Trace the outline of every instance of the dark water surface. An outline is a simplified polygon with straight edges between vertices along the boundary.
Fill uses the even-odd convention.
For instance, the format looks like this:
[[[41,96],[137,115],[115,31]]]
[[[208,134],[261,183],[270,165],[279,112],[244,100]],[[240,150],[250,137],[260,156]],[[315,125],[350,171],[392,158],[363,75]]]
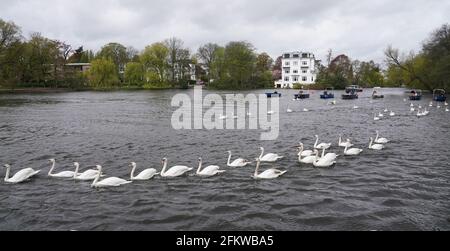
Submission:
[[[450,230],[450,145],[449,141],[450,113],[432,106],[429,117],[418,118],[409,112],[409,102],[402,101],[406,96],[403,89],[391,89],[385,93],[386,99],[370,102],[370,90],[366,90],[360,100],[344,101],[338,98],[334,107],[319,99],[317,92],[307,101],[292,101],[294,91],[282,91],[280,115],[280,137],[274,141],[264,142],[259,140],[261,131],[237,130],[218,130],[175,131],[170,124],[173,108],[169,105],[173,95],[180,92],[190,94],[193,90],[183,91],[129,92],[96,93],[92,92],[53,94],[19,95],[0,95],[0,163],[12,163],[12,172],[27,167],[44,170],[40,175],[28,182],[11,186],[0,181],[0,230]],[[107,175],[128,178],[130,173],[129,162],[137,161],[139,170],[151,167],[160,169],[161,157],[169,157],[169,165],[197,166],[197,158],[202,156],[206,164],[218,164],[229,172],[212,178],[185,177],[173,179],[157,178],[147,182],[138,182],[118,188],[96,190],[91,188],[89,183],[51,179],[45,176],[50,167],[46,159],[57,158],[57,171],[72,170],[72,162],[79,161],[83,169],[100,163]],[[296,152],[292,147],[302,140],[308,149],[312,148],[315,134],[319,134],[322,142],[333,142],[332,152],[343,152],[336,146],[339,133],[349,136],[355,145],[366,150],[358,157],[339,157],[335,168],[318,169],[298,164]],[[256,181],[251,178],[255,166],[238,169],[226,168],[227,150],[233,150],[235,157],[256,158],[262,145],[269,151],[286,156],[282,161],[262,167],[274,166],[289,172],[277,180]],[[385,150],[378,152],[367,150],[369,137],[375,135],[375,129],[392,141]],[[385,108],[395,111],[397,116],[373,122],[373,114]],[[423,100],[415,103],[427,106],[432,97],[426,96]],[[294,113],[285,113],[288,104]],[[302,112],[303,108],[308,108],[311,112]],[[2,167],[0,173],[3,177],[5,172]],[[361,109],[351,109],[357,104]]]

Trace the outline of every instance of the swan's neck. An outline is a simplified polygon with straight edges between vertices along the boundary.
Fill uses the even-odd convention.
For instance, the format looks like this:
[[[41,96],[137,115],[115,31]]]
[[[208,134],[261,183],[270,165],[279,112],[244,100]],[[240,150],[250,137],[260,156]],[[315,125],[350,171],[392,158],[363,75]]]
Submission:
[[[322,152],[322,157],[321,155],[322,159],[325,155],[325,147]]]
[[[163,167],[161,172],[161,176],[165,176],[164,175],[166,171],[167,165],[167,160],[165,160],[163,164]]]
[[[378,140],[379,136],[379,132],[378,131],[375,139],[375,141]]]
[[[318,144],[319,138],[320,137],[316,137],[316,140],[314,146],[316,148]]]
[[[263,159],[262,158],[264,154],[264,148],[261,149],[261,154],[259,158],[259,159]]]
[[[317,150],[315,158],[316,156],[315,161],[316,162],[320,161],[319,160],[319,153]]]
[[[373,140],[372,138],[370,141],[369,148],[372,148]]]
[[[52,173],[55,167],[55,163],[57,162],[52,162],[52,166],[48,174],[48,175],[52,175]]]
[[[75,165],[76,169],[75,167],[74,177],[75,179],[78,175],[79,167],[79,165]]]
[[[202,166],[202,160],[199,161],[198,171],[197,169],[197,174],[201,174],[200,173]],[[230,157],[231,159],[231,154]]]
[[[339,139],[339,145],[343,144],[342,143],[342,136],[340,136]]]
[[[98,172],[98,173],[92,184],[92,187],[96,187],[95,186],[98,182],[102,174],[102,170],[100,169]]]
[[[232,154],[230,151],[228,159],[228,163],[226,164],[231,165],[231,162]]]
[[[134,176],[136,168],[136,165],[133,165],[132,172],[131,170],[130,178],[132,179],[136,178]]]
[[[7,181],[9,179],[10,171],[10,167],[8,167],[6,168],[6,172],[5,179],[3,180]]]
[[[259,160],[258,159],[257,163],[254,176],[257,177],[258,175],[258,173],[261,161]]]
[[[348,143],[345,147],[344,154],[347,153],[348,149]]]

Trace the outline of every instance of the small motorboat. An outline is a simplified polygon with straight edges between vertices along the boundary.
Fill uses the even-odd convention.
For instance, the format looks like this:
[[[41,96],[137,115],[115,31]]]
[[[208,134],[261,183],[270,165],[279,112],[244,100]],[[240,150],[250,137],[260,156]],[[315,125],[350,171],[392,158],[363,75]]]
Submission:
[[[445,90],[441,89],[436,89],[434,90],[433,91],[433,100],[437,102],[446,102]]]
[[[384,98],[384,96],[381,91],[381,87],[375,87],[372,94],[372,98],[375,99],[380,99]]]
[[[359,87],[361,86],[355,85],[350,85],[350,86],[346,88],[348,88],[356,90],[356,92],[363,92],[363,88]]]
[[[349,100],[358,99],[359,97],[357,93],[358,91],[354,86],[350,86],[346,88],[345,92],[346,93],[342,95],[342,99],[347,100]]]
[[[322,95],[320,95],[320,98],[323,99],[334,99],[335,97],[333,92],[334,90],[334,88],[330,87],[325,89]]]
[[[306,99],[310,98],[310,95],[308,91],[300,90],[299,93],[294,95],[296,101],[297,100]]]
[[[412,101],[417,101],[421,100],[422,96],[422,91],[420,90],[412,90],[409,95],[409,99]]]
[[[266,93],[267,98],[277,97],[281,97],[282,95],[282,94],[277,92],[277,91],[273,92],[270,92]]]

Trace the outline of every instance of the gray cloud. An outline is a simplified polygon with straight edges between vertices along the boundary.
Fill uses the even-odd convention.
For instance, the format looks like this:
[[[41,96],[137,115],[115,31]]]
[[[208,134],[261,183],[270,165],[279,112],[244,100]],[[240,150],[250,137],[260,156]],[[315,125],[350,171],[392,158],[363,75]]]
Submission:
[[[344,53],[355,59],[383,62],[383,51],[389,43],[406,51],[413,50],[418,51],[422,43],[432,31],[444,23],[449,22],[450,1],[411,0],[407,2],[390,0],[369,1],[347,0],[338,1],[318,0],[314,1],[284,0],[275,1],[257,0],[217,0],[213,1],[201,0],[155,0],[151,1],[139,0],[79,0],[75,1],[63,0],[0,0],[0,18],[13,21],[22,27],[25,36],[36,30],[48,37],[65,41],[75,46],[83,45],[87,48],[96,50],[106,43],[114,41],[142,49],[147,45],[174,36],[184,39],[186,45],[194,52],[201,43],[214,42],[222,44],[234,40],[245,40],[253,43],[260,52],[265,51],[275,58],[284,51],[297,50],[313,51],[319,58],[323,59],[328,49],[332,48],[336,54]]]

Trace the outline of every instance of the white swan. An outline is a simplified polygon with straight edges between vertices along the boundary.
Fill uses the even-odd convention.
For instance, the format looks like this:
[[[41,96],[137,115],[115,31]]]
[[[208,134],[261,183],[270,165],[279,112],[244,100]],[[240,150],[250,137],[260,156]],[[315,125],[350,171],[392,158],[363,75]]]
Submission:
[[[334,153],[329,153],[325,154],[326,150],[327,149],[323,149],[322,152],[321,158],[319,159],[329,160],[333,160],[333,161],[337,159],[337,157],[338,157],[340,156]],[[317,156],[317,153],[316,154]]]
[[[330,148],[332,144],[330,143],[322,143],[318,144],[319,140],[319,136],[317,135],[315,135],[316,139],[316,141],[314,145],[314,148],[320,150],[326,149]]]
[[[306,107],[305,109],[304,107],[303,112],[309,112],[309,111]]]
[[[135,162],[131,162],[130,167],[131,165],[132,169],[130,176],[130,179],[133,181],[144,181],[152,179],[154,176],[159,175],[159,174],[156,169],[152,168],[146,169],[136,176],[134,176],[135,171],[137,167],[137,165]]]
[[[302,156],[303,148],[303,146],[302,146],[299,148],[298,159],[300,163],[309,164],[314,164],[312,163],[316,160],[316,156],[312,154],[308,156]],[[317,150],[315,150],[314,153],[317,153]]]
[[[379,118],[383,118],[385,116],[380,112],[378,115]]]
[[[418,109],[422,109],[422,106],[420,105],[419,104]]]
[[[353,108],[354,109],[359,109],[359,107],[355,105]]]
[[[258,174],[261,161],[260,159],[256,159],[257,163],[254,175],[253,176],[254,179],[274,179],[279,177],[286,173],[288,171],[283,171],[276,169],[269,169],[265,171],[260,174]]]
[[[6,174],[4,180],[6,183],[10,183],[15,184],[23,182],[40,173],[40,170],[36,171],[31,168],[29,168],[23,169],[19,171],[14,175],[11,178],[9,177],[10,173],[11,167],[9,164],[5,164],[4,166],[6,169]]]
[[[239,158],[235,160],[232,162],[231,163],[232,153],[231,151],[228,151],[229,156],[228,159],[227,166],[230,167],[244,167],[251,163],[251,162],[245,159],[241,158]]]
[[[354,156],[358,155],[363,152],[363,149],[355,148],[348,149],[348,148],[347,146],[344,150],[344,155],[349,156]]]
[[[202,158],[199,158],[199,165],[198,169],[196,173],[197,176],[206,177],[211,177],[225,172],[225,170],[220,170],[220,167],[218,166],[213,165],[206,167],[202,170],[202,162],[203,162]]]
[[[98,188],[107,187],[119,187],[119,186],[127,184],[132,183],[132,181],[128,181],[120,178],[114,177],[107,178],[103,180],[99,181],[100,178],[102,174],[102,166],[98,165],[97,164],[98,173],[91,186],[92,187]]]
[[[429,112],[426,107],[424,111],[423,112],[424,117],[425,116],[429,114]]]
[[[90,169],[82,173],[78,173],[80,165],[78,162],[74,162],[75,170],[73,177],[74,180],[85,181],[89,181],[94,180],[97,176],[99,172],[98,170],[94,170]],[[101,175],[101,177],[104,177],[104,175]]]
[[[380,150],[384,149],[384,145],[380,144],[373,144],[373,138],[370,138],[370,140],[369,149],[376,150]]]
[[[275,112],[271,110],[271,111],[266,112],[268,113],[266,114],[271,115],[275,114]]]
[[[329,167],[334,165],[335,163],[336,165],[336,161],[335,159],[319,158],[319,153],[318,151],[316,152],[315,161],[313,163],[314,166],[317,167]]]
[[[433,102],[430,102],[429,107],[433,107]]]
[[[219,116],[220,121],[221,120],[224,120],[228,118],[228,116],[224,115],[223,115]]]
[[[415,110],[416,109],[412,107],[410,110],[410,112],[414,112]]]
[[[301,157],[307,157],[312,155],[316,152],[315,151],[309,150],[304,150],[304,144],[300,142],[299,150],[300,149],[301,149],[300,154]]]
[[[380,119],[378,116],[374,115],[374,121],[379,121]]]
[[[378,144],[385,144],[389,143],[389,140],[386,138],[379,138],[379,131],[376,131],[376,137],[374,142]]]
[[[447,106],[449,105],[448,102],[445,101],[444,105]]]
[[[56,174],[52,174],[53,170],[55,169],[56,161],[55,159],[49,159],[49,162],[52,163],[52,166],[48,173],[49,178],[50,177],[59,178],[73,178],[75,174],[75,172],[71,171],[64,171]]]
[[[186,166],[175,166],[166,171],[168,162],[168,160],[169,159],[165,158],[162,160],[163,168],[160,174],[163,177],[169,177],[169,178],[182,176],[183,175],[193,170],[194,169]]]
[[[394,117],[396,115],[395,112],[391,111],[389,115],[392,117]]]
[[[294,111],[292,109],[288,108],[287,111],[287,113],[292,113]]]
[[[388,113],[390,111],[386,108],[384,111],[384,113]]]
[[[236,119],[240,118],[238,116],[233,113],[231,114],[231,118],[236,120]]]
[[[285,157],[282,156],[277,155],[279,154],[269,153],[265,155],[264,154],[264,149],[265,148],[261,147],[261,154],[259,158],[260,161],[263,162],[275,162]]]
[[[450,111],[449,108],[446,108],[445,111],[448,112]]]
[[[410,107],[414,107],[414,104],[412,103],[411,102]]]
[[[417,117],[421,117],[426,115],[425,112],[424,112],[420,110],[418,110],[416,115]]]
[[[437,108],[438,109],[442,108],[441,107],[438,103]]]
[[[348,140],[344,142],[343,140],[342,142],[342,134],[341,136],[340,134],[339,139],[338,145],[341,147],[348,147],[346,146],[350,147],[355,146],[351,143],[350,139],[346,139]]]

